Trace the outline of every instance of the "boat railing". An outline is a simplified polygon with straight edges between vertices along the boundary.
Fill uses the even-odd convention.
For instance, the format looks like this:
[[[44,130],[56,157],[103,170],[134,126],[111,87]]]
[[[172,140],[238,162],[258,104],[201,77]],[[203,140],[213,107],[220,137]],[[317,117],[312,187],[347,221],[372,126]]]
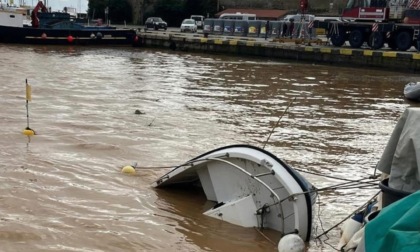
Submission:
[[[250,173],[244,169],[237,165],[229,161],[223,159],[217,158],[208,158],[208,160],[213,160],[223,162],[228,164],[234,167],[247,175],[255,180],[261,184],[271,192],[273,196],[274,196],[277,198],[277,202],[279,203],[281,202],[280,198],[275,191],[270,188],[265,182],[258,178],[260,176],[266,175],[268,174],[264,174],[254,175]],[[270,172],[270,174],[275,174],[272,172]]]

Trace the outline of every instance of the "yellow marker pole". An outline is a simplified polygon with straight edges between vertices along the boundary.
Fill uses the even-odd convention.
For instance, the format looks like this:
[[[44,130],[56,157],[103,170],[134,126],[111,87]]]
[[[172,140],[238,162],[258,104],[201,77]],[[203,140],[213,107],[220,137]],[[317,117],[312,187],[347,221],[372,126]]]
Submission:
[[[26,99],[27,101],[31,101],[31,87],[28,83],[26,78]]]
[[[26,78],[25,82],[26,80],[26,101],[27,117],[27,127],[29,130],[29,101],[31,101],[31,87],[28,83]]]
[[[29,123],[29,101],[31,101],[31,87],[28,83],[26,78],[26,102],[27,120],[27,126],[23,132],[23,134],[27,135],[29,137],[35,135],[35,133],[31,128],[30,130]]]

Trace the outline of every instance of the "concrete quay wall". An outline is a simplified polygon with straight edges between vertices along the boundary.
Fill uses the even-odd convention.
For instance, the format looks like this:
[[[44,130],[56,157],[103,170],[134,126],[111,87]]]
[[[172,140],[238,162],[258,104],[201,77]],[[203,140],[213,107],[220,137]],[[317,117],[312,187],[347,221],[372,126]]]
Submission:
[[[141,46],[150,47],[168,48],[173,50],[194,51],[208,53],[233,54],[236,55],[266,57],[273,60],[280,59],[294,60],[326,64],[359,67],[369,67],[405,72],[420,72],[420,53],[414,52],[403,52],[382,50],[355,49],[334,47],[327,45],[323,45],[315,43],[307,44],[309,43],[282,42],[260,39],[245,39],[230,37],[215,37],[205,38],[202,36],[187,36],[183,34],[178,35],[169,33],[138,33]]]

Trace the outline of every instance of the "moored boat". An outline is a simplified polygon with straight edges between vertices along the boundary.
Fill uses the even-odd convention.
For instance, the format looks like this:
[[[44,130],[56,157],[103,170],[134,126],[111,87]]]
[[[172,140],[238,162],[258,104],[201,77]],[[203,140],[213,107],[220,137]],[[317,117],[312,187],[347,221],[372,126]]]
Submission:
[[[280,232],[284,235],[293,233],[299,235],[304,241],[308,241],[311,236],[313,213],[313,205],[315,201],[316,193],[315,188],[295,170],[271,153],[257,147],[248,145],[232,145],[216,149],[196,157],[176,167],[155,181],[152,186],[159,188],[169,188],[173,186],[191,186],[204,191],[208,201],[213,202],[212,206],[204,211],[205,215],[244,227],[270,228]]]
[[[24,14],[7,10],[0,11],[0,42],[7,43],[38,44],[44,44],[65,45],[69,44],[80,45],[136,45],[138,41],[137,35],[135,29],[117,29],[116,27],[99,25],[97,26],[90,26],[80,23],[73,19],[69,13],[57,12],[49,12],[40,0],[31,13],[31,26],[23,24],[26,19]]]

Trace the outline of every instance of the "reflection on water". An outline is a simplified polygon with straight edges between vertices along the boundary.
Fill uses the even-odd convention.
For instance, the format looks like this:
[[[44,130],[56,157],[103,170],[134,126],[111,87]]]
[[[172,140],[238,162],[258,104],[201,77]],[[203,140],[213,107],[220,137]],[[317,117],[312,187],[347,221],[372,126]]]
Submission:
[[[296,168],[332,176],[358,179],[371,175],[397,120],[407,106],[417,106],[404,100],[401,92],[406,82],[418,80],[416,76],[375,70],[272,61],[265,59],[147,50],[141,48],[35,47],[0,45],[1,107],[0,122],[3,132],[0,136],[0,239],[3,251],[94,251],[162,251],[166,250],[199,251],[275,251],[275,246],[254,229],[241,228],[203,216],[204,196],[186,191],[155,190],[149,185],[172,166],[215,148],[228,144],[247,143],[262,147],[267,142],[266,148]],[[320,199],[319,221],[315,225],[317,234],[337,223],[372,196],[377,190],[353,189],[322,193]],[[32,86],[32,100],[29,104],[30,125],[38,134],[30,141],[20,132],[26,127],[25,78]],[[139,170],[135,177],[120,174],[120,167],[135,162],[140,166],[156,168]],[[304,174],[317,188],[340,182],[329,178]],[[328,244],[311,242],[308,251],[332,251]],[[338,229],[331,231],[328,243],[337,244]],[[271,241],[278,242],[278,233],[263,230]],[[267,139],[274,126],[274,133]]]

